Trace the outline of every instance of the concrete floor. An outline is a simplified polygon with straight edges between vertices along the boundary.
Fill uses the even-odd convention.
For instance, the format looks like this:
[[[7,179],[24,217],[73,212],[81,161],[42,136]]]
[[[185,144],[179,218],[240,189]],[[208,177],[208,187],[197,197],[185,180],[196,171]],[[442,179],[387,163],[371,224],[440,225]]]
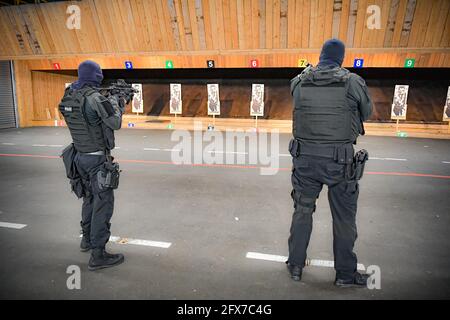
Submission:
[[[302,283],[291,281],[282,262],[246,259],[247,251],[286,256],[292,208],[290,193],[290,157],[280,156],[280,170],[277,175],[263,176],[255,166],[246,165],[237,167],[177,166],[171,164],[171,149],[177,143],[170,141],[170,131],[125,129],[118,132],[116,156],[121,162],[122,173],[112,224],[112,235],[137,239],[171,242],[169,249],[127,244],[108,244],[110,251],[124,253],[127,261],[118,267],[95,272],[87,271],[88,254],[79,252],[80,202],[70,193],[62,162],[57,156],[70,139],[66,128],[31,128],[0,131],[0,222],[27,224],[22,230],[0,227],[0,298],[69,299],[376,299],[450,298],[450,141],[406,138],[362,137],[358,147],[368,149],[372,159],[367,165],[367,173],[362,181],[357,222],[359,235],[356,248],[360,264],[380,266],[381,272],[381,290],[338,289],[333,286],[334,272],[332,268],[310,266],[305,268]],[[325,189],[319,199],[308,256],[314,259],[333,260],[331,218]],[[81,269],[81,290],[68,290],[66,268],[77,264]],[[286,154],[289,135],[280,135],[280,153]]]

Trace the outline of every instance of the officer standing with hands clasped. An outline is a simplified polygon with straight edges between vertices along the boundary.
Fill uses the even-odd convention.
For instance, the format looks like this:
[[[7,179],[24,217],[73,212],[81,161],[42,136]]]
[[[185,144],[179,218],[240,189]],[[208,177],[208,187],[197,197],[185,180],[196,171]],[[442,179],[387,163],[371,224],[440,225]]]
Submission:
[[[293,188],[292,195],[295,210],[293,215],[289,240],[289,257],[286,263],[292,279],[297,281],[301,280],[303,267],[305,266],[306,254],[312,230],[313,214],[316,208],[316,201],[325,183],[328,187],[328,197],[333,220],[333,239],[334,265],[336,272],[335,285],[341,287],[366,286],[369,275],[357,273],[357,258],[353,250],[357,235],[356,221],[357,203],[359,191],[358,181],[362,176],[365,162],[369,159],[367,153],[364,149],[355,154],[353,146],[360,134],[364,134],[363,121],[368,119],[372,111],[372,105],[365,82],[361,77],[341,67],[344,59],[345,45],[337,39],[332,39],[325,42],[321,51],[319,64],[315,67],[309,66],[299,75],[291,80],[291,91],[294,100],[293,123],[293,138],[290,143],[289,150],[293,158],[292,184]]]
[[[86,252],[92,249],[88,267],[90,271],[114,266],[123,262],[125,257],[121,254],[111,254],[105,251],[105,246],[110,236],[111,219],[114,207],[114,191],[118,186],[120,170],[118,164],[114,162],[110,152],[115,147],[114,130],[120,129],[125,106],[132,98],[134,90],[123,81],[118,81],[123,87],[113,89],[103,96],[98,89],[103,79],[102,70],[98,64],[90,60],[80,63],[78,70],[78,80],[68,87],[60,104],[59,109],[64,117],[72,138],[73,143],[64,149],[62,156],[66,169],[67,176],[70,180],[72,190],[79,198],[83,198],[81,226],[82,230],[81,251]]]

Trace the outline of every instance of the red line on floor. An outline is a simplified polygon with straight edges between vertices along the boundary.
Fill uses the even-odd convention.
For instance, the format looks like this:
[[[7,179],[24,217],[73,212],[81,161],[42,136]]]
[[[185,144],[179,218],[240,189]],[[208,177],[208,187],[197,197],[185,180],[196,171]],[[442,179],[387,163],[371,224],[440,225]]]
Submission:
[[[169,161],[145,160],[118,159],[119,162],[128,163],[154,164],[167,165],[183,166],[194,167],[206,167],[227,168],[250,169],[258,169],[265,168],[260,166],[242,165],[213,164],[175,164]],[[450,179],[450,176],[430,174],[426,174],[411,172],[371,172],[369,171],[364,174],[371,175],[378,175],[397,176],[420,177],[432,178],[445,179]],[[0,157],[22,157],[54,159],[59,159],[59,156],[42,155],[24,154],[0,154]],[[279,171],[290,171],[292,168],[279,168]]]
[[[40,155],[24,154],[0,154],[0,156],[7,157],[24,157],[39,158],[56,159],[61,158],[58,156]]]

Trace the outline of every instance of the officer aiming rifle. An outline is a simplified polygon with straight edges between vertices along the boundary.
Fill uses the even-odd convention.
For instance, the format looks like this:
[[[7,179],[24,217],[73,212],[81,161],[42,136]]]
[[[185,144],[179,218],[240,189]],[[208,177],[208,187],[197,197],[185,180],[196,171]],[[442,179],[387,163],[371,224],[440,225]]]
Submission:
[[[115,146],[115,140],[114,131],[121,128],[122,118],[126,104],[130,102],[136,90],[123,80],[119,80],[106,88],[100,88],[103,77],[102,70],[98,64],[88,60],[80,64],[78,70],[78,80],[68,87],[60,104],[59,108],[64,117],[70,132],[73,142],[63,150],[62,156],[72,189],[76,196],[83,199],[81,224],[82,236],[80,247],[82,252],[92,251],[88,266],[89,270],[96,270],[117,265],[124,261],[124,256],[120,254],[111,254],[106,251],[105,247],[110,237],[111,219],[114,207],[114,189],[118,189],[120,172],[118,163],[114,162],[110,152]]]

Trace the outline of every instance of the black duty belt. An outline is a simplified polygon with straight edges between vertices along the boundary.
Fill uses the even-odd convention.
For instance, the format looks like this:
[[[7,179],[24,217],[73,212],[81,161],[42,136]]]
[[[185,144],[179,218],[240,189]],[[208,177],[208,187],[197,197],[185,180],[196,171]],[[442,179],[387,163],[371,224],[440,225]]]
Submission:
[[[351,143],[340,145],[325,145],[305,143],[301,141],[294,139],[293,143],[298,144],[297,148],[293,147],[297,150],[296,155],[305,155],[321,157],[328,158],[332,159],[339,163],[344,164],[349,164],[353,162],[354,150],[353,146]]]

